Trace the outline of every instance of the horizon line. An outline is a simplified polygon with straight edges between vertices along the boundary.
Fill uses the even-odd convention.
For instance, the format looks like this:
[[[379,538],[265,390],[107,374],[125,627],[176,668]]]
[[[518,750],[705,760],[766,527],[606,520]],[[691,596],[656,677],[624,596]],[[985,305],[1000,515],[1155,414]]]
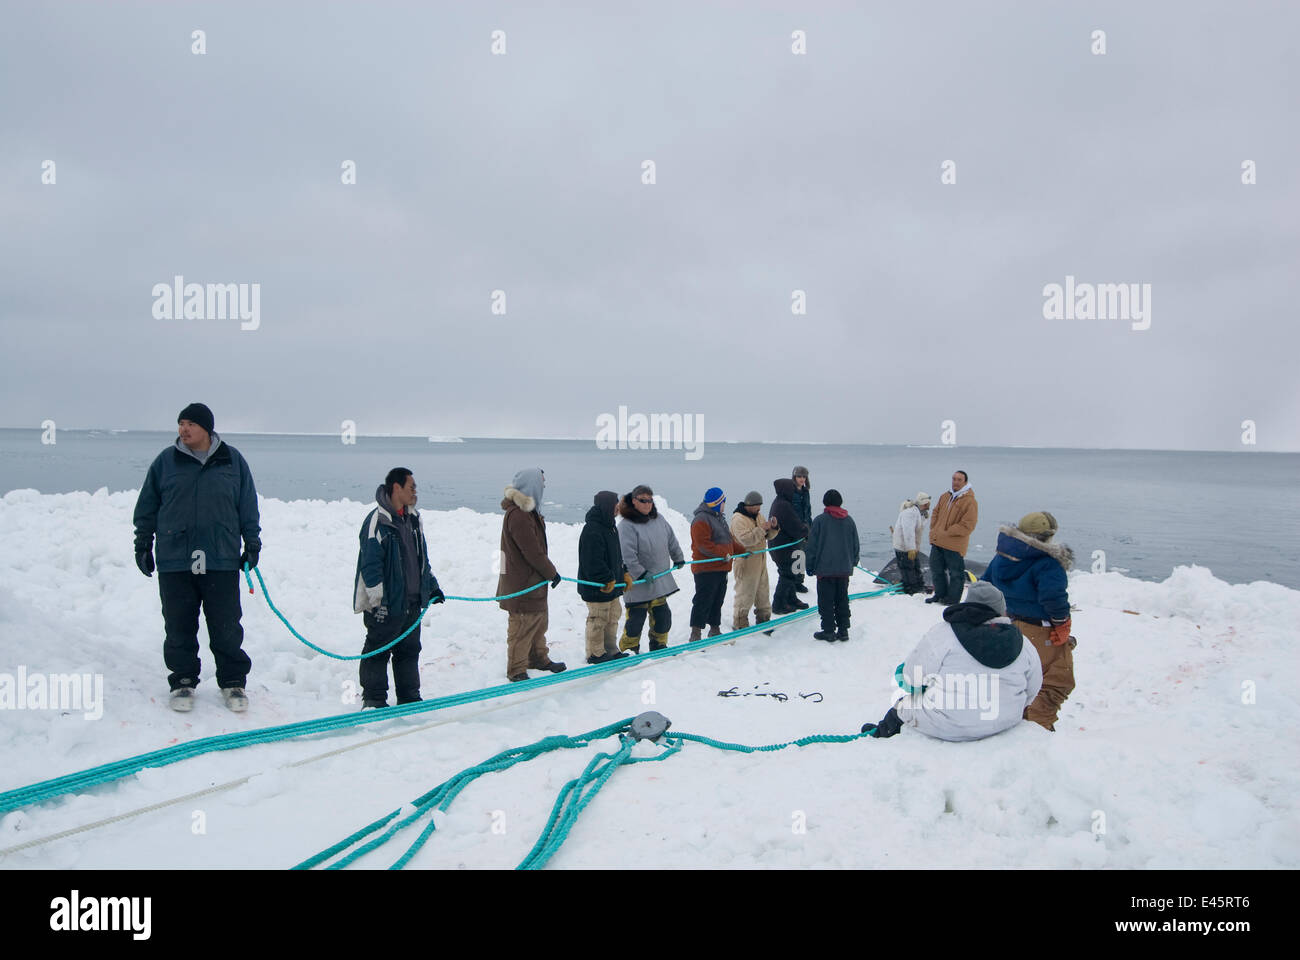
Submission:
[[[981,444],[924,444],[907,442],[798,440],[754,440],[720,439],[704,443],[749,444],[772,446],[874,446],[919,449],[1008,449],[1203,453],[1238,453],[1237,448],[1172,448],[1115,446],[1111,447],[1079,447],[1075,446],[1003,443]],[[430,443],[452,443],[473,440],[570,441],[594,441],[594,436],[503,436],[441,435],[434,437],[424,434],[384,433],[357,433],[358,438],[426,440]],[[231,435],[298,437],[338,437],[339,431],[320,432],[286,431],[231,430]],[[110,427],[59,427],[62,431],[155,434],[170,434],[168,430]],[[1256,454],[1296,454],[1299,450],[1281,449],[1277,450],[1253,448],[1241,451]],[[0,430],[28,430],[41,433],[41,427],[0,426]],[[642,448],[655,451],[676,449],[672,445]],[[224,431],[213,431],[221,435]]]

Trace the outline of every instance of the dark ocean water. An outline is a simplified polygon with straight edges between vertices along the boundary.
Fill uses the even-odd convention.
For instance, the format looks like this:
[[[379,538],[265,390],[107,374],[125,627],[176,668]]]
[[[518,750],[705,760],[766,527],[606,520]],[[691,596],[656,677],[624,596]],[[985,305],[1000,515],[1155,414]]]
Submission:
[[[966,469],[979,503],[979,521],[968,556],[985,561],[992,556],[998,524],[1037,509],[1050,510],[1062,525],[1059,540],[1073,546],[1080,567],[1090,568],[1094,550],[1104,551],[1107,566],[1144,579],[1165,579],[1175,565],[1197,563],[1232,583],[1266,580],[1300,588],[1300,500],[1295,491],[1300,454],[945,447],[707,443],[699,460],[687,460],[682,450],[600,450],[592,440],[467,439],[460,443],[431,443],[426,438],[361,437],[351,446],[336,436],[221,434],[249,461],[259,493],[280,499],[370,500],[389,467],[404,466],[415,471],[422,509],[468,508],[496,514],[504,487],[519,468],[538,465],[547,473],[544,513],[550,521],[580,523],[597,489],[625,492],[643,482],[688,517],[710,485],[724,488],[731,508],[748,490],[757,489],[770,504],[773,479],[788,476],[796,463],[809,467],[816,503],[828,486],[838,489],[858,526],[867,565],[892,557],[889,533],[901,500],[923,489],[936,498],[947,488],[953,469]],[[55,445],[42,444],[40,430],[0,429],[0,493],[30,487],[45,493],[138,489],[152,459],[175,438],[173,433],[59,430]]]

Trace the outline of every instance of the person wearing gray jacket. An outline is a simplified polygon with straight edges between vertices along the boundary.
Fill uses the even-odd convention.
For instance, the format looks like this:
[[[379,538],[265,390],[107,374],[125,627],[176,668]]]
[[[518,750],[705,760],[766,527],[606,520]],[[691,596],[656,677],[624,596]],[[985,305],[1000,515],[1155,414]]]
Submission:
[[[651,652],[666,647],[671,623],[671,611],[666,598],[679,590],[670,570],[680,569],[686,562],[683,553],[669,522],[657,512],[651,488],[640,484],[632,492],[625,495],[619,505],[620,520],[618,527],[623,562],[632,579],[648,581],[635,584],[627,590],[624,598],[627,614],[623,635],[619,641],[620,650],[639,653],[641,632],[648,616],[651,620],[649,643]]]

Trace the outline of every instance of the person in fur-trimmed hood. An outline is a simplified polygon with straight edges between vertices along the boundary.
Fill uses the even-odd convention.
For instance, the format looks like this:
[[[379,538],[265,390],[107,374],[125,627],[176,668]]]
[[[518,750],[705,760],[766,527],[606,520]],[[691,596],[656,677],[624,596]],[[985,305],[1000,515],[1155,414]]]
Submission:
[[[560,584],[561,578],[548,556],[544,517],[538,512],[544,488],[544,472],[539,468],[528,468],[518,472],[505,490],[501,506],[505,512],[500,542],[501,568],[496,595],[503,597],[549,581],[552,590]],[[527,669],[538,669],[555,673],[565,670],[565,663],[551,661],[545,635],[548,625],[548,598],[546,587],[537,587],[520,596],[499,600],[499,604],[509,615],[507,634],[508,659],[507,678],[514,682],[528,679]]]
[[[896,680],[907,695],[896,703],[878,724],[863,724],[862,732],[886,739],[908,725],[934,738],[951,741],[971,741],[994,735],[1022,722],[1024,708],[1038,694],[1041,684],[1041,666],[1035,649],[1007,617],[1003,594],[986,581],[970,586],[966,602],[946,607],[943,622],[930,629],[897,669]]]
[[[679,569],[686,563],[681,548],[668,521],[657,512],[653,492],[649,486],[639,485],[620,501],[618,531],[624,566],[633,579],[646,581],[632,586],[626,591],[624,601],[628,611],[624,631],[619,641],[620,650],[639,653],[641,633],[648,616],[651,620],[649,642],[651,651],[665,648],[671,624],[671,612],[666,598],[679,590],[670,569]]]
[[[1026,709],[1025,716],[1052,731],[1061,706],[1075,687],[1072,651],[1076,641],[1070,636],[1071,624],[1067,571],[1073,566],[1073,553],[1067,545],[1051,543],[1058,529],[1056,518],[1046,511],[1036,511],[1023,517],[1017,526],[1000,526],[995,556],[980,579],[996,586],[1005,596],[1008,613],[1037,651],[1043,670],[1042,689]]]
[[[918,558],[918,550],[932,499],[927,493],[918,492],[914,498],[906,500],[901,504],[898,518],[891,529],[893,546],[904,591],[907,595],[923,592],[925,588]]]
[[[727,584],[727,575],[732,569],[732,555],[745,552],[744,546],[733,537],[724,514],[726,498],[721,488],[710,487],[694,513],[691,527],[692,559],[713,561],[694,564],[692,571],[695,581],[695,594],[692,601],[690,642],[699,641],[704,626],[709,626],[709,637],[720,635],[721,612]]]

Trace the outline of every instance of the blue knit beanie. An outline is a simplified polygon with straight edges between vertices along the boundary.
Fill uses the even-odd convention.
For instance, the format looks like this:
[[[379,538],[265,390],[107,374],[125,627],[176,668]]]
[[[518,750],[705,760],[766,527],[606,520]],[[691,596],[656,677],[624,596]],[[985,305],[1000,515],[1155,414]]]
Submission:
[[[722,504],[725,499],[725,495],[722,489],[717,487],[711,487],[706,492],[704,496],[704,504],[708,507],[715,513],[720,513]]]

